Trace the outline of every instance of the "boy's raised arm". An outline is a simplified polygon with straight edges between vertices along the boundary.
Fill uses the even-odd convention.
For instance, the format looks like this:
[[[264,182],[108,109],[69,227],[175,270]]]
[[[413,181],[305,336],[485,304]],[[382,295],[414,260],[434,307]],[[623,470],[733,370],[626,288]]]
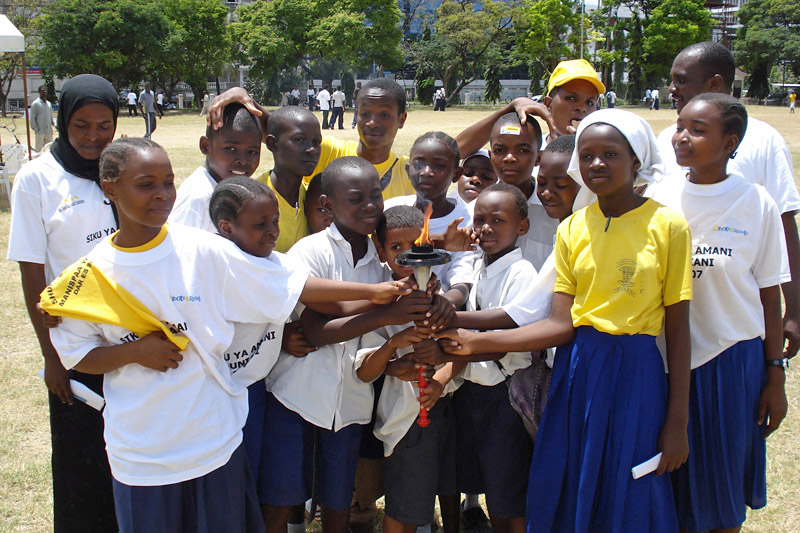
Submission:
[[[223,112],[225,107],[232,103],[240,103],[245,106],[249,112],[260,119],[262,130],[262,137],[266,137],[267,123],[269,119],[270,113],[253,99],[246,90],[240,87],[233,87],[214,97],[207,113],[207,125],[211,126],[214,130],[219,130],[223,124]]]

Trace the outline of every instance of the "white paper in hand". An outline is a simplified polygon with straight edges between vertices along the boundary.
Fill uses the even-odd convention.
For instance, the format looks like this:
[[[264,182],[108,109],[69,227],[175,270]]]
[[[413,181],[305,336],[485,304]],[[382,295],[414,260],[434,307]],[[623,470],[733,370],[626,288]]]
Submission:
[[[74,398],[85,403],[96,410],[101,411],[105,404],[104,398],[93,391],[80,382],[70,379],[70,387]],[[44,380],[44,368],[37,375]]]
[[[657,470],[659,465],[662,454],[658,453],[657,455],[646,461],[640,464],[633,467],[631,471],[633,479],[638,479]]]

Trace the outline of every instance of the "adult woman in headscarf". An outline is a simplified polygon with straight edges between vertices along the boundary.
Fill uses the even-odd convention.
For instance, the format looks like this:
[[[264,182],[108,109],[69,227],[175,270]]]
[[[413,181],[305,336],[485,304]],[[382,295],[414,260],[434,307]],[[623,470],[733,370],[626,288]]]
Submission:
[[[115,213],[99,187],[99,158],[102,151],[113,139],[118,115],[117,93],[108,81],[96,75],[84,74],[71,79],[63,86],[57,122],[60,135],[49,152],[24,165],[15,178],[11,202],[12,214],[8,259],[19,262],[25,303],[44,357],[45,381],[49,390],[54,504],[54,528],[56,532],[117,531],[110,474],[103,436],[103,419],[99,412],[73,398],[68,379],[80,381],[102,395],[102,377],[64,370],[36,307],[41,292],[61,271],[86,254],[104,237],[116,229]]]

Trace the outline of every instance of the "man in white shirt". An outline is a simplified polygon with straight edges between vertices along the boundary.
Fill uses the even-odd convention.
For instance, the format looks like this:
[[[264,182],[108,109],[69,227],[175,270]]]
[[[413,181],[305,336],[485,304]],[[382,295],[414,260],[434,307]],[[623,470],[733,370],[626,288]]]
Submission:
[[[41,85],[38,89],[39,96],[31,105],[31,126],[35,133],[35,151],[40,151],[44,145],[53,141],[53,129],[54,121],[52,107],[46,96],[46,85]]]
[[[435,93],[435,100],[434,111],[440,110],[444,112],[446,107],[446,92],[444,87],[439,87]]]
[[[145,138],[149,139],[157,126],[156,119],[156,114],[155,97],[149,83],[145,83],[145,90],[140,94],[138,102],[141,111],[145,120],[146,130],[144,137]]]
[[[794,178],[790,152],[783,138],[772,126],[752,117],[748,117],[747,129],[734,158],[730,160],[728,167],[730,173],[737,173],[749,181],[764,186],[778,206],[783,224],[792,281],[782,284],[785,308],[783,321],[785,338],[788,342],[784,357],[791,358],[796,354],[800,345],[800,244],[795,215],[800,206],[800,200]],[[691,45],[680,52],[673,62],[671,73],[670,95],[676,100],[678,114],[690,99],[698,94],[709,92],[730,94],[734,78],[735,66],[732,54],[723,46],[713,42],[702,42]],[[676,126],[672,124],[658,135],[658,146],[666,167],[666,175],[682,177],[671,142]]]
[[[330,129],[334,129],[334,123],[338,120],[338,129],[343,129],[343,114],[345,103],[345,95],[338,86],[331,97],[333,103],[332,108],[332,112],[329,125]]]
[[[658,89],[654,89],[651,91],[652,103],[650,109],[653,110],[659,110],[659,93]]]
[[[131,90],[127,96],[128,105],[129,117],[133,116],[138,117],[137,105],[138,97],[135,91]]]
[[[330,109],[330,101],[331,97],[327,85],[316,95],[316,99],[319,103],[319,107],[323,114],[322,129],[328,129],[329,126],[328,117]]]

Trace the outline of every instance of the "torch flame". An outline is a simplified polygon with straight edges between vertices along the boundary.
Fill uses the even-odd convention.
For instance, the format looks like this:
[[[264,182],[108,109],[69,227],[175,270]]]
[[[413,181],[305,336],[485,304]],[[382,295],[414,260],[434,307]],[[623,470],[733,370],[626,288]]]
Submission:
[[[425,209],[424,216],[424,222],[421,234],[415,241],[414,244],[418,246],[426,244],[432,244],[429,237],[429,221],[431,217],[432,213],[432,203],[428,203]]]

